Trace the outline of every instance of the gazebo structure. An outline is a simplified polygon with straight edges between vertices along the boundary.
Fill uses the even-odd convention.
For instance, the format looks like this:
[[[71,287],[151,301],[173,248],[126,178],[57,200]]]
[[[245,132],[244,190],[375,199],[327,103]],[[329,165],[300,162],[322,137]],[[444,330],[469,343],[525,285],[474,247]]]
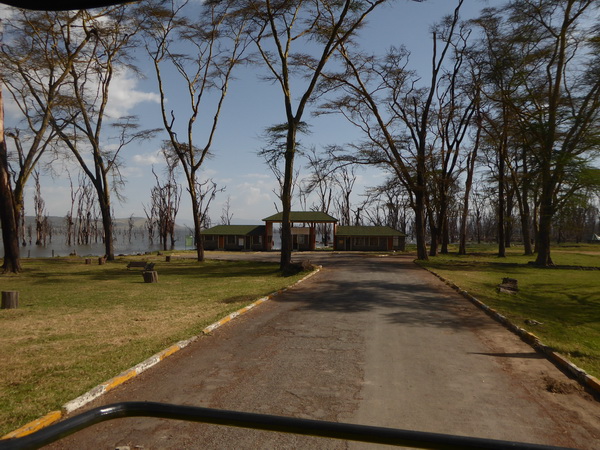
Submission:
[[[312,211],[292,211],[290,214],[290,221],[292,229],[292,234],[293,250],[316,250],[316,226],[320,224],[333,224],[334,229],[338,220],[324,212]],[[271,250],[273,246],[273,224],[282,222],[283,213],[278,213],[264,219],[266,227],[266,233],[265,250]]]

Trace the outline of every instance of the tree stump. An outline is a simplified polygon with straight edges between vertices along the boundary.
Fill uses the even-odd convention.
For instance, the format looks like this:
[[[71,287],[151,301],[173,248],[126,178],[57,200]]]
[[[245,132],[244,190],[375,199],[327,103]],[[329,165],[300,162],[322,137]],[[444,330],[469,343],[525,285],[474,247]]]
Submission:
[[[144,280],[145,283],[157,283],[158,281],[157,271],[143,271],[142,273]]]
[[[171,257],[172,256],[168,255],[166,257],[166,262],[171,262]]]
[[[104,257],[99,257],[98,260],[98,264],[101,265],[105,264],[106,260],[106,258]]]
[[[515,279],[506,277],[502,279],[502,283],[498,286],[498,290],[500,293],[515,294],[518,292],[518,283],[517,279]]]
[[[1,298],[1,302],[0,309],[14,309],[18,308],[19,291],[2,291]]]
[[[90,258],[86,258],[85,260],[85,264],[87,265],[91,265],[92,259]]]

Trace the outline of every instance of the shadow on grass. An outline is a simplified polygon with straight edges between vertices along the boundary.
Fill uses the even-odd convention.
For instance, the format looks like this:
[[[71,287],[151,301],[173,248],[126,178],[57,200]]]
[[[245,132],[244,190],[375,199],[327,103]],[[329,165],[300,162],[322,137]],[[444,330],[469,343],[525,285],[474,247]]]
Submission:
[[[238,278],[268,276],[279,274],[278,264],[272,263],[239,261],[239,262],[196,263],[156,263],[154,268],[158,273],[159,277],[168,277],[208,279]],[[35,284],[56,284],[57,280],[76,279],[95,281],[105,281],[116,280],[125,281],[132,279],[138,281],[142,279],[142,268],[127,269],[126,264],[122,262],[108,263],[99,267],[85,265],[85,269],[73,270],[73,265],[78,264],[71,261],[66,264],[50,264],[28,270],[26,275],[32,279]]]

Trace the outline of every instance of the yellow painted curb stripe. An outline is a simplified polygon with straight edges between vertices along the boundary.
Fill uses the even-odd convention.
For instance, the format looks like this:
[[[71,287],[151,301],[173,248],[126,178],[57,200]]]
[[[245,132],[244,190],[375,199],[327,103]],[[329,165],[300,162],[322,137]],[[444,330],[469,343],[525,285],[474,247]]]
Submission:
[[[24,437],[50,425],[56,422],[62,418],[62,411],[52,411],[45,416],[29,423],[16,430],[9,433],[2,437],[1,439],[8,439]]]
[[[159,359],[162,360],[175,353],[181,349],[182,347],[178,345],[173,345],[160,353],[159,355]]]
[[[106,392],[122,384],[137,375],[136,369],[131,369],[113,378],[105,383],[104,392]]]

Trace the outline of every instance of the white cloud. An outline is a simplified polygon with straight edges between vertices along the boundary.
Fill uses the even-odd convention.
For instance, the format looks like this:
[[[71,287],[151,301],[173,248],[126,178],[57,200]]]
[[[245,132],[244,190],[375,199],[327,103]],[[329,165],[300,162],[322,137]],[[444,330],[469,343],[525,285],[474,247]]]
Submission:
[[[147,174],[141,168],[137,167],[122,167],[120,170],[121,175],[127,180],[127,179],[134,178],[139,178],[146,177]]]
[[[165,164],[165,160],[162,155],[160,150],[151,153],[139,154],[134,155],[132,159],[134,163],[142,166],[157,165],[161,165]]]
[[[139,104],[143,102],[148,102],[159,103],[160,99],[158,94],[154,92],[144,92],[136,89],[139,81],[130,70],[125,70],[116,74],[111,83],[109,102],[107,108],[107,113],[110,117],[117,118],[129,115],[131,110]]]
[[[274,175],[270,174],[250,173],[251,174],[247,174],[243,175],[244,178],[257,179],[272,179]]]

